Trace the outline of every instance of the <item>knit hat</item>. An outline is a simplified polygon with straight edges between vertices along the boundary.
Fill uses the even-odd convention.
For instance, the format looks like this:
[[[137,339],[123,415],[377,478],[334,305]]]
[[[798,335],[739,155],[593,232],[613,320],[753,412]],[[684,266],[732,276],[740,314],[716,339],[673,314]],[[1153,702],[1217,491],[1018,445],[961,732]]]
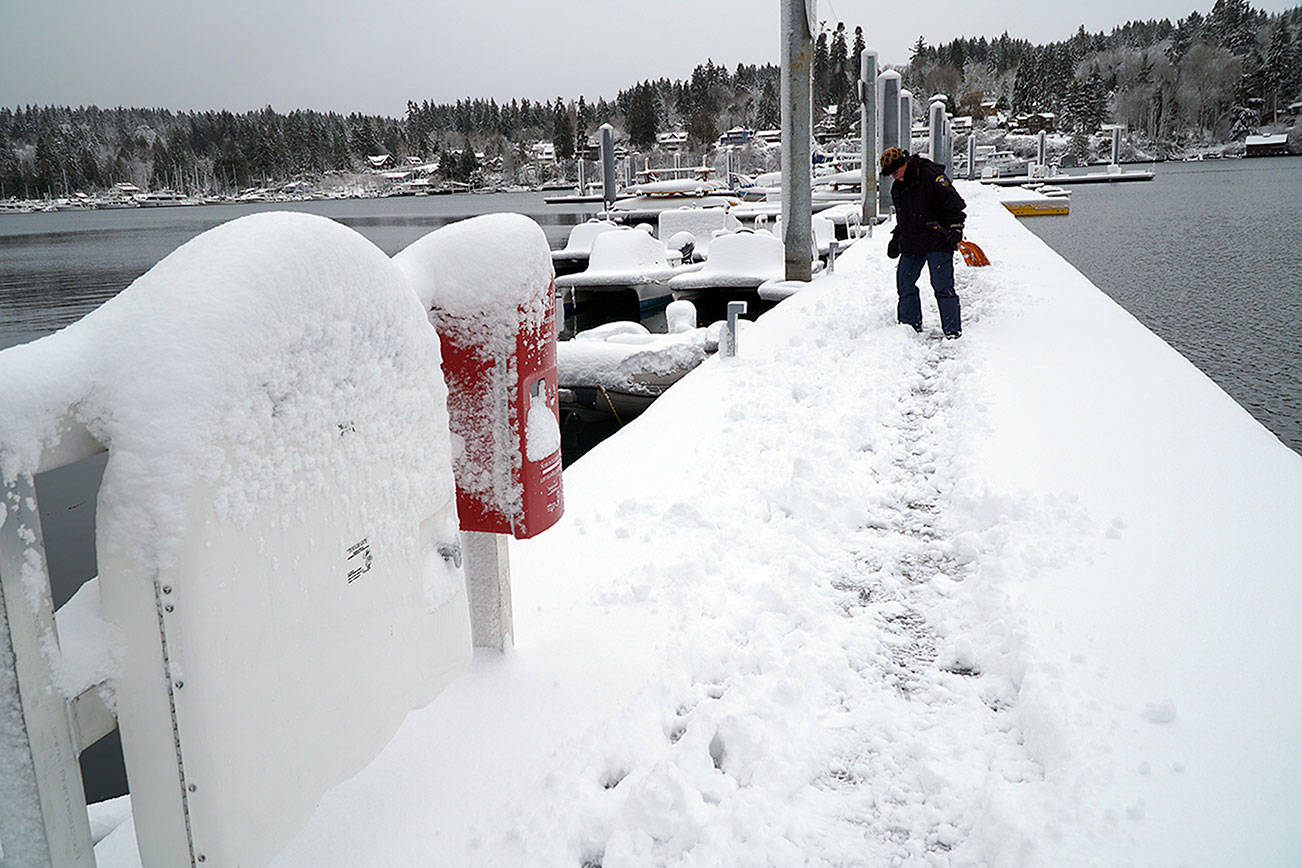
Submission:
[[[880,160],[881,175],[886,176],[892,174],[907,162],[908,156],[907,152],[898,147],[888,147],[882,152]]]

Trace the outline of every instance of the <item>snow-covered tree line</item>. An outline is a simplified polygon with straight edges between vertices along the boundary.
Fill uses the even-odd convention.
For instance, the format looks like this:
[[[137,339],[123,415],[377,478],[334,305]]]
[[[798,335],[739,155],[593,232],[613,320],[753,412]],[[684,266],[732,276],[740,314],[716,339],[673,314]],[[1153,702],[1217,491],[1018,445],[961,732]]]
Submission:
[[[996,39],[958,39],[946,45],[929,46],[920,37],[904,74],[907,85],[926,93],[945,92],[955,99],[959,113],[977,114],[982,100],[997,99],[1010,112],[1054,112],[1060,129],[1092,131],[1102,122],[1117,122],[1158,143],[1230,140],[1290,119],[1289,106],[1302,99],[1302,6],[1274,15],[1253,9],[1246,0],[1217,0],[1207,15],[1194,11],[1173,24],[1169,19],[1130,22],[1107,33],[1089,33],[1082,27],[1068,40],[1039,46],[1004,35]]]
[[[366,166],[366,157],[381,154],[438,161],[446,177],[464,180],[477,168],[476,152],[502,161],[505,180],[512,180],[530,159],[529,144],[550,140],[562,162],[575,156],[602,123],[611,123],[637,150],[653,149],[659,132],[680,127],[698,154],[730,127],[775,128],[779,125],[779,70],[775,65],[737,65],[732,71],[707,59],[684,80],[645,80],[620,91],[614,99],[497,100],[469,98],[447,103],[409,101],[403,118],[303,111],[175,112],[160,109],[40,107],[0,108],[0,197],[29,197],[104,189],[115,183],[221,191]],[[958,114],[980,114],[982,102],[997,101],[1001,111],[1056,113],[1059,128],[1084,134],[1107,122],[1124,123],[1134,132],[1162,144],[1233,139],[1293,118],[1289,107],[1302,98],[1302,6],[1273,16],[1251,7],[1247,0],[1217,0],[1206,15],[1196,11],[1174,23],[1167,20],[1130,22],[1105,33],[1088,33],[1083,27],[1067,40],[1040,46],[1009,36],[963,38],[932,47],[920,36],[901,74],[915,94],[947,93]],[[821,31],[815,43],[814,92],[816,106],[853,105],[864,32],[841,23]],[[847,133],[856,112],[844,111],[823,118],[833,133]]]
[[[300,111],[282,114],[270,109],[238,114],[227,111],[175,112],[164,109],[28,106],[15,109],[0,108],[0,198],[25,198],[104,189],[121,182],[156,188],[171,186],[190,190],[224,191],[336,169],[351,169],[366,156],[402,147],[406,124],[393,118]]]

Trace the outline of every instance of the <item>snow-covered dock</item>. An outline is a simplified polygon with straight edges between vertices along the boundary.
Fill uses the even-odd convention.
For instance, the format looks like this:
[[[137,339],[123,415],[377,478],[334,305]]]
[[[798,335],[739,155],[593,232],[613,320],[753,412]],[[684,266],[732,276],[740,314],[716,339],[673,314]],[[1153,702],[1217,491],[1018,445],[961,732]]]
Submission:
[[[942,341],[927,289],[922,336],[895,324],[893,269],[880,231],[839,258],[836,270],[767,314],[745,333],[737,359],[708,359],[631,424],[565,472],[566,517],[547,534],[512,546],[516,649],[478,654],[469,672],[407,721],[376,761],[324,797],[308,825],[281,855],[278,865],[871,865],[1294,864],[1302,862],[1296,807],[1302,800],[1302,711],[1295,682],[1302,663],[1296,534],[1302,523],[1302,462],[1208,379],[1018,224],[989,188],[964,183],[969,232],[995,264],[957,272],[966,323],[961,341]],[[97,844],[101,866],[137,863],[129,822]],[[102,829],[115,806],[94,811]]]

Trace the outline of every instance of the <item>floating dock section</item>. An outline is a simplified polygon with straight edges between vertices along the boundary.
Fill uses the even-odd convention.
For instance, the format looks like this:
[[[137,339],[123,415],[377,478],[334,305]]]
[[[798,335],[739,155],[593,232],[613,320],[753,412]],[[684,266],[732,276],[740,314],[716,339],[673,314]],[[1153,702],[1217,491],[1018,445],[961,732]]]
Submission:
[[[990,188],[958,181],[968,206],[967,232],[994,265],[955,270],[965,323],[961,340],[943,340],[924,276],[924,333],[896,324],[895,263],[885,257],[888,230],[858,242],[835,267],[743,332],[736,358],[705,360],[648,410],[565,472],[566,514],[549,534],[512,546],[517,647],[510,655],[478,654],[469,672],[407,721],[377,760],[323,797],[305,830],[277,856],[280,865],[402,864],[413,858],[444,865],[843,864],[1124,864],[1300,864],[1296,811],[1302,797],[1302,714],[1294,683],[1302,665],[1296,534],[1302,523],[1302,461],[1212,382],[1013,219]],[[99,843],[100,866],[128,865],[129,823]]]

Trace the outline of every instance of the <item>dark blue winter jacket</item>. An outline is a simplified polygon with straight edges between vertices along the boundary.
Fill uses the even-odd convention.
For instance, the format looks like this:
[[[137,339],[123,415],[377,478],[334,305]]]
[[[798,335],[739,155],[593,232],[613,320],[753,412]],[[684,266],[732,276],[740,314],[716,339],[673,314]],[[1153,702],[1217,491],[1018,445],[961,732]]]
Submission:
[[[909,157],[903,178],[892,183],[891,194],[896,211],[897,226],[894,232],[901,254],[917,256],[933,251],[954,250],[962,235],[962,226],[965,220],[965,202],[955,190],[951,181],[937,163],[916,154]]]

